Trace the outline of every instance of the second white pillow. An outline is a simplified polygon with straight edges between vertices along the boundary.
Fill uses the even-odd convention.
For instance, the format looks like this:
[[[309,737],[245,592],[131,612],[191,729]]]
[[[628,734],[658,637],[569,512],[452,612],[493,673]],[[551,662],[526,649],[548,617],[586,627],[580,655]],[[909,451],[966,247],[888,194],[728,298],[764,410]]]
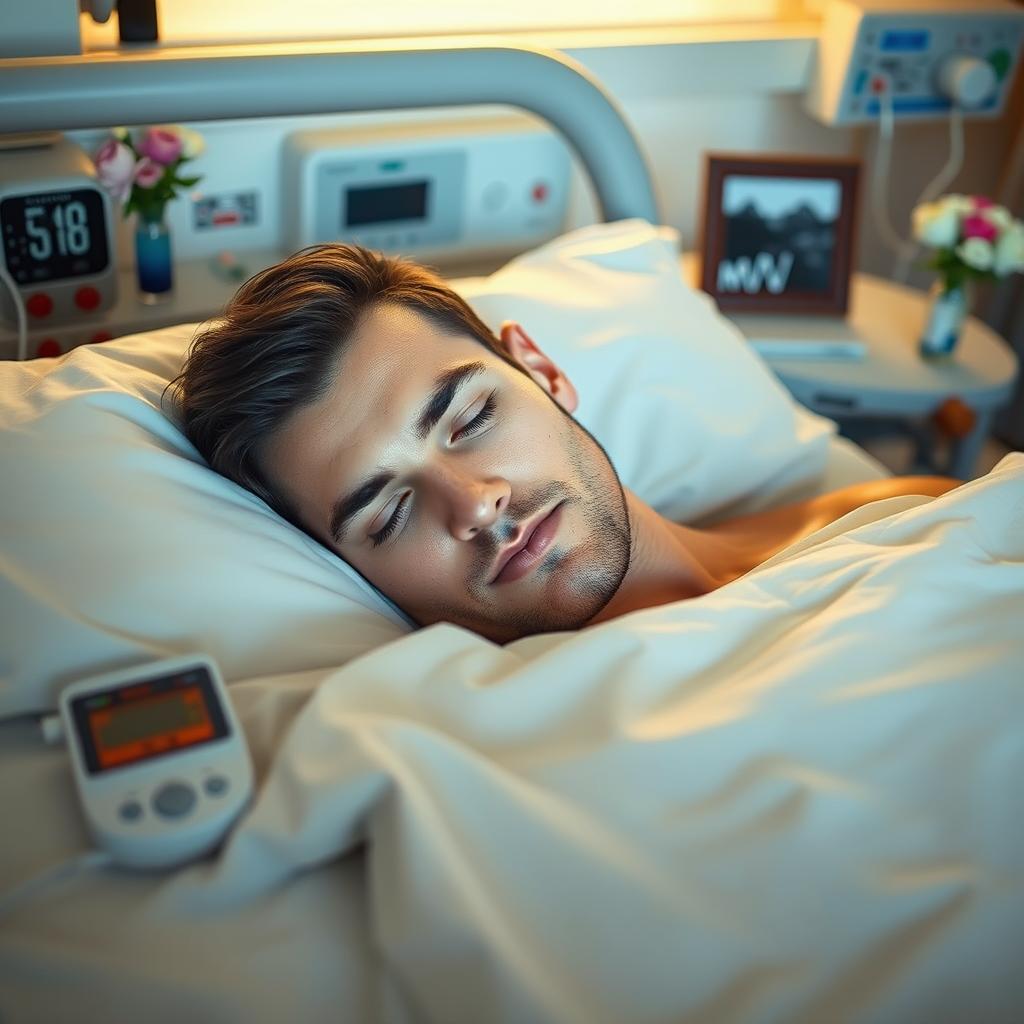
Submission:
[[[504,319],[516,319],[574,383],[581,397],[576,417],[605,447],[624,484],[667,517],[691,523],[758,494],[777,495],[823,474],[834,423],[800,408],[735,327],[719,314],[710,297],[685,285],[679,270],[679,234],[675,229],[634,219],[580,228],[519,257],[489,277],[455,281],[455,287],[497,334]]]

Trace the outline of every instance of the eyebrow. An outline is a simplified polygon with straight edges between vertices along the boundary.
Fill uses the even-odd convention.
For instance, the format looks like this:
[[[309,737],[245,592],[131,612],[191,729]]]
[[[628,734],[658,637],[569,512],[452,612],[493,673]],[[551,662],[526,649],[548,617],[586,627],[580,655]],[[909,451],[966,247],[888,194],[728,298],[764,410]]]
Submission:
[[[416,419],[416,434],[423,441],[446,413],[461,386],[472,377],[487,370],[485,364],[480,361],[466,363],[443,372],[436,378],[431,393]],[[392,471],[381,471],[366,479],[345,495],[336,500],[331,509],[329,521],[329,533],[334,542],[340,544],[352,519],[376,498],[379,494],[396,476]]]

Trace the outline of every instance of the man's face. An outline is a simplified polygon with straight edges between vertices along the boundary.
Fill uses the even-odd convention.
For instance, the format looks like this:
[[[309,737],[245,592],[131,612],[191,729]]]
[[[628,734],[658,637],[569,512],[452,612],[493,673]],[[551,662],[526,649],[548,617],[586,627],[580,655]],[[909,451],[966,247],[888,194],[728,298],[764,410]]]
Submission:
[[[625,497],[614,470],[597,442],[555,402],[572,408],[576,395],[561,373],[522,335],[507,327],[510,354],[530,372],[523,374],[469,336],[444,335],[413,310],[389,303],[370,312],[342,351],[335,380],[325,398],[291,416],[263,453],[264,472],[289,499],[309,532],[338,554],[422,626],[443,620],[459,624],[501,643],[536,632],[579,628],[596,614],[614,594],[629,565],[630,535]]]

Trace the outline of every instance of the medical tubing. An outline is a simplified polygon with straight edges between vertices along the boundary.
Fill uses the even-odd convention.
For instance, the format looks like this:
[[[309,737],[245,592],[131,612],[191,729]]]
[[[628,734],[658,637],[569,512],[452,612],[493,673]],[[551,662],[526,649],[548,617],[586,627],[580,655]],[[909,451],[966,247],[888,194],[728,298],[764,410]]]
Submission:
[[[962,107],[953,99],[950,115],[950,152],[946,162],[933,179],[922,190],[912,208],[933,201],[949,186],[959,173],[962,166],[964,154],[964,141]],[[894,276],[897,280],[905,281],[909,273],[911,263],[921,248],[916,242],[911,242],[909,253],[901,254],[894,267]]]
[[[887,207],[888,182],[894,119],[890,82],[886,79],[885,86],[879,94],[879,134],[872,171],[871,188],[871,206],[876,226],[884,243],[902,258],[910,251],[912,257],[914,246],[902,238],[890,222]]]
[[[90,850],[70,860],[61,862],[34,875],[7,892],[0,897],[0,918],[22,906],[44,887],[88,869],[105,867],[112,863],[113,859],[107,852],[99,850]]]
[[[16,311],[18,328],[18,345],[17,360],[24,361],[27,357],[27,321],[25,307],[19,291],[15,283],[5,268],[0,264],[0,277],[12,296]]]

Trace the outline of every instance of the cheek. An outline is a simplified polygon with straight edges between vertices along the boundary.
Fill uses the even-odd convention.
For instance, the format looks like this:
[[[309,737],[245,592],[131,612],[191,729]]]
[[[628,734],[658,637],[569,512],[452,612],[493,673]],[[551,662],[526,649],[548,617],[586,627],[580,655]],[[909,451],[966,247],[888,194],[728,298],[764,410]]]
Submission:
[[[458,555],[437,525],[426,524],[420,519],[412,530],[408,528],[393,550],[381,552],[366,551],[360,553],[361,558],[351,560],[352,565],[375,586],[401,606],[416,604],[432,596],[437,597],[462,587],[464,567],[457,561]]]

